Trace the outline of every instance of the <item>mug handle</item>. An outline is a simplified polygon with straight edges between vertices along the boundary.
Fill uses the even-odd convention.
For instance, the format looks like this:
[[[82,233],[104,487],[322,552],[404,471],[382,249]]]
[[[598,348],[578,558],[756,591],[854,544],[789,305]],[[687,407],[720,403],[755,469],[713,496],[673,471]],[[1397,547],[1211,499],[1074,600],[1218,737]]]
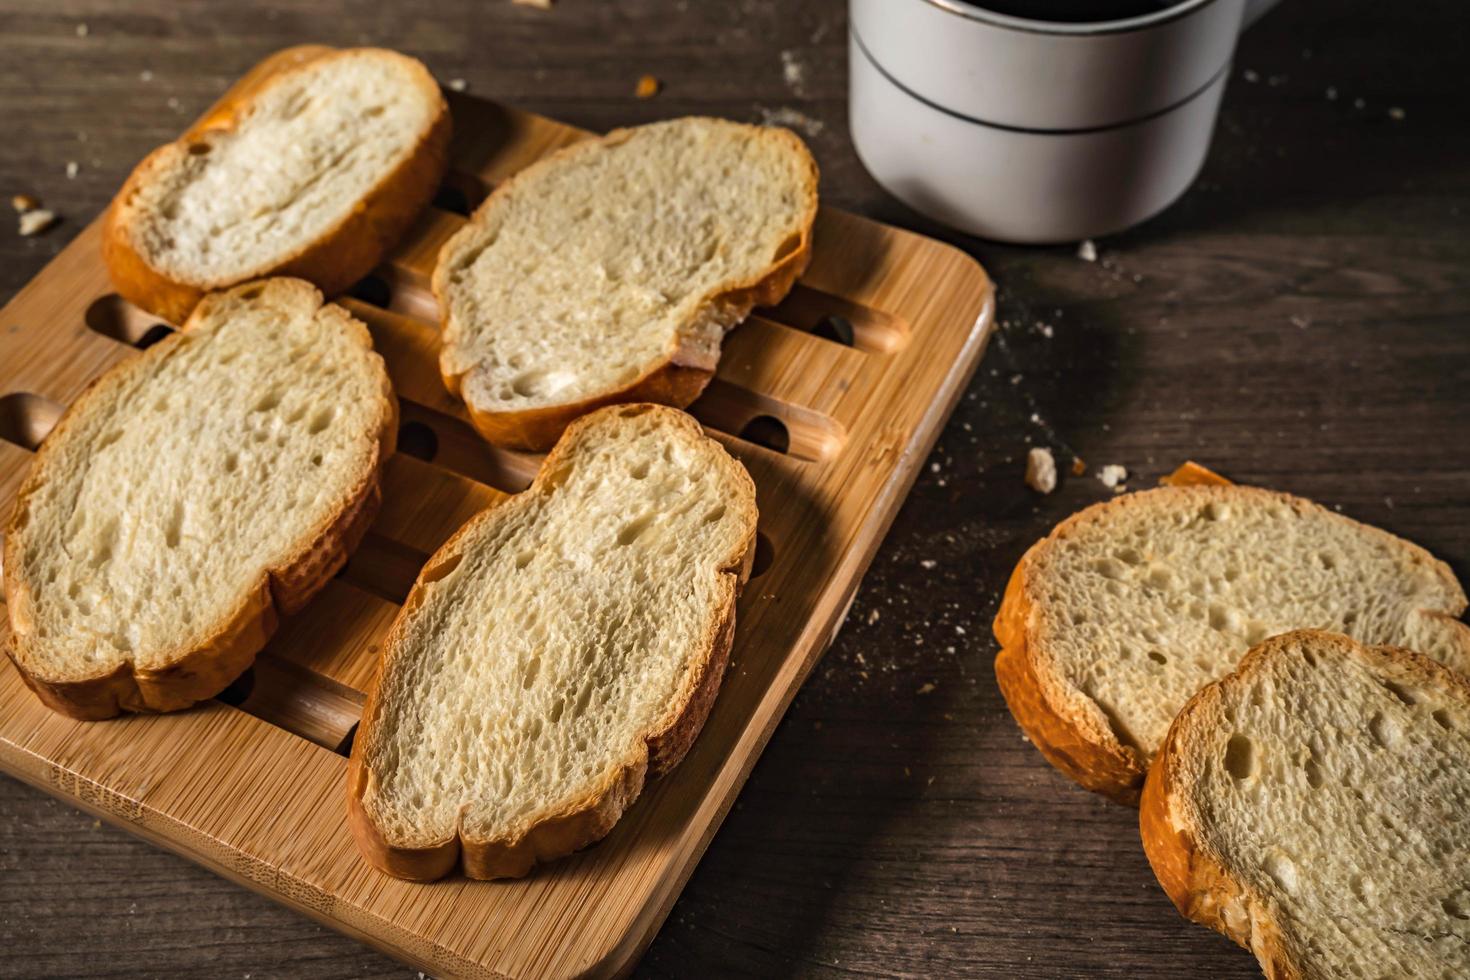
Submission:
[[[1275,7],[1280,0],[1246,0],[1240,30],[1243,31],[1251,26],[1262,16]]]

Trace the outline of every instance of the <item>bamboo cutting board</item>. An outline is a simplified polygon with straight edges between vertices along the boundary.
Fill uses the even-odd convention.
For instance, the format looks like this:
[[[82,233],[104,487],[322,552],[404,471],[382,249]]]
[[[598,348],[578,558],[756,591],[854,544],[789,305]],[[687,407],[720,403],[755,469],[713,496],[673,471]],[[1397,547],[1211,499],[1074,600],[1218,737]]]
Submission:
[[[476,98],[450,94],[456,134],[446,187],[392,257],[343,304],[368,324],[402,402],[399,452],[388,463],[381,514],[348,566],[303,613],[285,622],[250,671],[214,701],[183,713],[82,724],[44,710],[7,660],[0,668],[0,769],[439,976],[611,975],[629,971],[660,925],[795,692],[838,628],[864,571],[982,352],[993,320],[993,287],[977,263],[950,246],[827,208],[818,216],[812,265],[784,303],[754,315],[727,338],[716,379],[690,411],[750,470],[758,488],[760,528],[754,573],[739,604],[730,671],[703,732],[679,770],[649,786],[607,840],[518,881],[407,883],[383,876],[360,862],[344,822],[346,756],[383,635],[423,560],[472,514],[524,488],[540,458],[488,448],[475,434],[437,376],[436,307],[427,286],[437,249],[492,186],[541,156],[588,134]],[[7,513],[31,456],[63,409],[94,377],[171,329],[113,294],[99,256],[100,221],[95,221],[0,312],[0,510]],[[311,49],[291,49],[263,62],[235,87],[250,85]]]

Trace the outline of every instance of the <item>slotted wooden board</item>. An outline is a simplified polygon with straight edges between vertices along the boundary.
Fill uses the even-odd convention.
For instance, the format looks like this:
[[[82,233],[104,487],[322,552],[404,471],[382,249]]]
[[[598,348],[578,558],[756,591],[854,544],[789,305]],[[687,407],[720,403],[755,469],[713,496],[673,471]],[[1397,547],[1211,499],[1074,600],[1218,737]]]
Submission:
[[[81,724],[50,713],[31,695],[8,660],[0,669],[0,768],[441,977],[612,975],[630,969],[658,928],[795,692],[836,631],[868,563],[981,354],[992,324],[993,288],[976,262],[950,246],[831,209],[820,212],[811,267],[786,302],[753,316],[728,337],[717,377],[691,412],[751,471],[758,488],[761,536],[755,573],[740,602],[730,671],[704,731],[678,771],[650,785],[607,840],[518,881],[409,884],[380,875],[360,862],[344,823],[345,754],[383,635],[420,564],[464,519],[527,485],[539,459],[483,445],[437,377],[436,310],[427,283],[438,246],[465,219],[434,206],[349,309],[368,323],[403,404],[400,452],[388,463],[382,513],[344,573],[273,638],[251,671],[216,701],[182,713]],[[92,379],[163,329],[113,294],[99,255],[99,221],[95,221],[0,312],[0,512],[7,513],[32,453],[62,410]],[[475,98],[451,95],[456,134],[444,205],[458,197],[473,206],[497,182],[585,132]],[[852,325],[852,346],[814,333],[834,313]],[[253,84],[303,49],[291,49],[263,62],[235,87]]]

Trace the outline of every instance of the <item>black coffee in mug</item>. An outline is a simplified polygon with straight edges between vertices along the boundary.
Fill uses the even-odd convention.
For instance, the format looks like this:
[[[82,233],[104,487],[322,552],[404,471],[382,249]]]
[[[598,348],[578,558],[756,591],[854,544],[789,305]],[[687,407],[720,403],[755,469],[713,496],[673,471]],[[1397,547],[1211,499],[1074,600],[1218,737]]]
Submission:
[[[1065,23],[1093,23],[1129,19],[1159,12],[1175,5],[1179,0],[967,0],[969,6],[1014,17],[1041,21]]]

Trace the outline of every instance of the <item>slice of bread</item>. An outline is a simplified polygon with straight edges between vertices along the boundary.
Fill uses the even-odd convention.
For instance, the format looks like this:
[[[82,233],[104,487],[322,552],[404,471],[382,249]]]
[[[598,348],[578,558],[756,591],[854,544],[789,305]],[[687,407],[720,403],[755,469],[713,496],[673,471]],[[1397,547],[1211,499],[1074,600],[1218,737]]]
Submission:
[[[466,225],[442,247],[433,281],[443,320],[442,374],[449,390],[464,400],[477,429],[495,445],[538,450],[547,449],[574,418],[604,404],[645,400],[684,408],[698,396],[714,372],[724,334],[758,305],[774,304],[786,294],[809,261],[813,222],[817,211],[817,167],[801,140],[789,131],[704,118],[688,118],[622,130],[572,146],[539,161],[496,189]]]
[[[66,411],[33,460],[5,533],[4,588],[12,636],[9,653],[27,682],[49,707],[73,717],[98,720],[120,712],[178,710],[217,693],[249,666],[282,615],[296,611],[342,566],[378,508],[380,464],[391,454],[396,431],[396,404],[382,360],[373,350],[365,327],[301,280],[274,279],[208,295],[180,331],[105,373]]]
[[[1026,553],[1011,578],[993,628],[1001,646],[995,667],[1002,692],[1018,723],[1049,761],[1085,787],[1134,805],[1151,759],[1179,707],[1201,686],[1229,672],[1248,648],[1271,635],[1297,628],[1335,628],[1366,642],[1408,646],[1461,670],[1470,670],[1470,627],[1453,619],[1466,609],[1466,595],[1449,568],[1416,545],[1289,495],[1240,486],[1179,486],[1134,493],[1088,508],[1064,522]]]
[[[333,297],[369,273],[433,196],[447,167],[450,121],[447,106],[433,78],[419,61],[390,51],[366,48],[323,52],[276,73],[210,115],[179,140],[153,151],[134,171],[108,210],[103,236],[103,255],[116,289],[128,300],[174,323],[181,323],[205,292],[272,275],[296,276],[312,282]]]
[[[736,595],[749,573],[756,535],[755,489],[746,471],[684,413],[651,404],[605,408],[575,423],[548,456],[530,489],[468,521],[426,564],[392,629],[353,746],[348,779],[348,821],[365,859],[390,874],[417,880],[434,880],[459,865],[472,878],[523,876],[537,863],[570,853],[605,836],[640,792],[647,774],[666,773],[682,759],[702,727],[720,685],[733,635]]]
[[[1173,723],[1146,782],[1140,816],[1144,849],[1161,884],[1182,914],[1225,934],[1254,953],[1271,980],[1358,977],[1462,978],[1470,975],[1470,682],[1433,661],[1400,648],[1363,646],[1341,635],[1303,630],[1274,638],[1248,653],[1235,672],[1196,693]]]

